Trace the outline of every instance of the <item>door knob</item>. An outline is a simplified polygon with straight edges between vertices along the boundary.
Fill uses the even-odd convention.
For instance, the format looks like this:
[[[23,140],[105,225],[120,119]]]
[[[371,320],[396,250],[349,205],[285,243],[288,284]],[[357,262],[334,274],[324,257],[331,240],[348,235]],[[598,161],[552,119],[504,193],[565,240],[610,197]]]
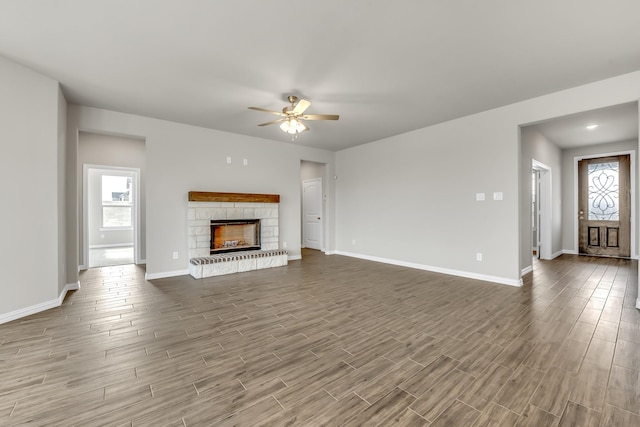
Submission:
[[[580,221],[581,220],[585,218],[583,216],[579,216]]]
[[[317,220],[320,220],[322,218],[318,217],[317,216]]]

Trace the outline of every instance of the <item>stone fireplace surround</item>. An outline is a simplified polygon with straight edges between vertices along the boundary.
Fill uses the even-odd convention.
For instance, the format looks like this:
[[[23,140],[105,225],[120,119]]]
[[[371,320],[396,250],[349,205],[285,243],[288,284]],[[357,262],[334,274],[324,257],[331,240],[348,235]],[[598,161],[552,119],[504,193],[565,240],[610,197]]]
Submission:
[[[244,271],[287,265],[288,259],[287,252],[279,249],[279,195],[234,193],[196,192],[189,192],[188,217],[189,272],[192,277],[201,278]],[[211,234],[210,221],[223,219],[260,219],[261,235],[261,250],[234,253],[210,255],[210,244]]]

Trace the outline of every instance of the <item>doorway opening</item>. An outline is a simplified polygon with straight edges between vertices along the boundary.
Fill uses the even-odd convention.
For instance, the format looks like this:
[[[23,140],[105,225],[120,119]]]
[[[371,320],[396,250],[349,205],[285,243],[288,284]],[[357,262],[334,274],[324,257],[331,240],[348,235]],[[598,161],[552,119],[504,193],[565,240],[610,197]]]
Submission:
[[[301,161],[301,236],[302,240],[301,245],[302,248],[311,249],[324,252],[324,234],[325,224],[324,226],[325,210],[324,181],[326,164],[307,161]]]
[[[532,172],[532,211],[531,209],[532,217],[531,221],[532,227],[532,253],[534,258],[539,258],[540,254],[539,247],[539,229],[540,231],[539,222],[539,203],[538,199],[539,195],[539,181],[540,171],[533,169]]]
[[[552,204],[551,185],[552,171],[550,167],[532,158],[532,231],[532,240],[533,244],[532,253],[534,258],[551,260],[553,258],[552,245],[552,229],[551,220]]]
[[[83,253],[87,268],[139,263],[139,257],[139,169],[85,164],[83,168],[83,218],[84,222],[83,245]]]

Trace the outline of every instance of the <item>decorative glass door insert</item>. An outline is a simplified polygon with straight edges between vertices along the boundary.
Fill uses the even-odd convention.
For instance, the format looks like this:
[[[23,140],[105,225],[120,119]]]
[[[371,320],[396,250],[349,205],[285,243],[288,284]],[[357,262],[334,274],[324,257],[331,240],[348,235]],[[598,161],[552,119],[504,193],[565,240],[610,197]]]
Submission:
[[[588,191],[589,207],[588,216],[589,220],[611,220],[615,221],[619,220],[619,165],[618,160],[604,163],[594,163],[588,164]]]

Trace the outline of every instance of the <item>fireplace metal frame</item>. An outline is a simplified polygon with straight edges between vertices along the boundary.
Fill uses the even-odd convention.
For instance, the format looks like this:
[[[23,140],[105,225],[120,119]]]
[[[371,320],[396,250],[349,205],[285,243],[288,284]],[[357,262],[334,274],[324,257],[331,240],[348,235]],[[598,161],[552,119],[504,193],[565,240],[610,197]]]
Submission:
[[[228,219],[226,220],[210,220],[210,255],[224,253],[244,251],[255,250],[261,250],[261,219]],[[255,245],[238,247],[233,247],[217,249],[214,249],[214,242],[215,228],[226,225],[242,225],[244,224],[250,224],[255,225]]]

